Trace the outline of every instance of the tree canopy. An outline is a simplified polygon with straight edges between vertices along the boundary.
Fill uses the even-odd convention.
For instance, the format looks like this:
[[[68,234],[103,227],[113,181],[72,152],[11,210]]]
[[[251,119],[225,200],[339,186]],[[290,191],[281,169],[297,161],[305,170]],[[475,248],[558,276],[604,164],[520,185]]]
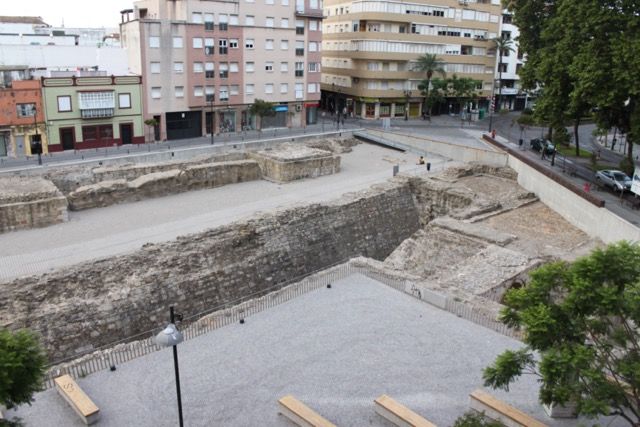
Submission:
[[[30,403],[33,393],[42,389],[42,382],[46,367],[47,359],[36,337],[31,333],[25,330],[21,330],[13,333],[5,329],[0,329],[0,403],[9,408],[25,403]]]
[[[578,413],[590,417],[617,414],[636,427],[640,421],[640,299],[640,245],[621,242],[596,251],[572,263],[556,262],[548,264],[532,272],[530,282],[524,287],[508,291],[505,298],[506,307],[501,314],[501,319],[505,324],[523,330],[525,347],[517,351],[509,350],[498,356],[493,365],[484,370],[485,385],[508,390],[511,382],[525,373],[537,375],[541,386],[539,397],[544,404],[576,403]]]
[[[425,73],[426,79],[422,81],[419,87],[424,97],[424,106],[430,117],[431,113],[431,108],[436,103],[434,99],[429,100],[429,92],[431,88],[431,83],[434,73],[440,74],[443,78],[446,76],[445,67],[445,63],[434,54],[427,53],[417,58],[412,70]]]
[[[262,118],[271,116],[275,115],[275,112],[273,103],[259,99],[255,99],[254,103],[249,107],[249,113],[256,116],[260,119],[259,128],[260,130],[262,127]]]
[[[514,14],[514,24],[519,27],[520,33],[518,40],[520,50],[527,55],[527,61],[519,73],[524,87],[531,90],[539,90],[535,113],[538,121],[548,123],[553,127],[564,126],[567,121],[573,122],[576,147],[578,152],[577,128],[581,118],[591,111],[596,111],[595,118],[599,125],[608,128],[615,126],[625,133],[629,141],[640,142],[640,80],[632,70],[640,70],[640,3],[636,0],[511,0],[503,2]],[[632,158],[632,144],[628,144],[628,157]]]

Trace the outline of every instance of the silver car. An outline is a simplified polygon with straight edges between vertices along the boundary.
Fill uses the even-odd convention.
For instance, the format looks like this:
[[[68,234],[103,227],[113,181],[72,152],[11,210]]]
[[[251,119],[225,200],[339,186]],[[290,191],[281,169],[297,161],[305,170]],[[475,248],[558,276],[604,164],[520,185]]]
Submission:
[[[611,187],[615,191],[630,191],[632,182],[630,178],[623,172],[618,170],[601,170],[595,173],[595,178],[597,183],[602,185]]]

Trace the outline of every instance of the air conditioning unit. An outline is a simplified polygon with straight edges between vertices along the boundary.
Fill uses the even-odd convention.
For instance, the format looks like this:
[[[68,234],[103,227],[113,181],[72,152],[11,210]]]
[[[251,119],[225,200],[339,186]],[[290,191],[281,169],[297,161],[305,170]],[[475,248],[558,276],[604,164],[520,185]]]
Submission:
[[[296,112],[298,112],[302,111],[302,105],[300,104],[296,104],[295,109]]]

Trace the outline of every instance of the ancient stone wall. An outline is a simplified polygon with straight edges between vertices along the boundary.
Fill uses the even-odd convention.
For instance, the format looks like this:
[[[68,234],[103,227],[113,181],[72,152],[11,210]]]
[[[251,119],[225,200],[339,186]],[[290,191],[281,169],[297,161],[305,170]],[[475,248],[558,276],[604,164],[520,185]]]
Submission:
[[[176,168],[164,171],[150,173],[139,177],[131,181],[124,179],[109,180],[81,187],[72,192],[68,195],[69,205],[72,210],[80,210],[98,207],[104,207],[119,203],[136,201],[188,191],[210,188],[247,181],[259,180],[261,176],[257,162],[249,160],[216,163],[194,164],[181,169]]]
[[[250,157],[254,159],[259,163],[263,178],[275,182],[287,182],[307,178],[311,178],[338,173],[340,168],[340,157],[336,155],[332,154],[332,152],[310,147],[291,144],[284,144],[274,149],[263,150],[254,153],[250,153]]]
[[[67,201],[57,188],[50,181],[37,177],[13,177],[0,179],[0,233],[15,230],[42,227],[66,221],[68,218]]]
[[[0,285],[0,324],[12,328],[29,327],[41,333],[52,362],[156,328],[165,323],[169,305],[175,305],[177,310],[187,317],[253,294],[259,294],[293,279],[359,255],[382,260],[419,227],[419,220],[409,185],[404,179],[397,179],[367,191],[348,195],[329,204],[303,206],[179,238],[173,242],[149,245],[131,254],[87,263],[40,276],[23,278]]]

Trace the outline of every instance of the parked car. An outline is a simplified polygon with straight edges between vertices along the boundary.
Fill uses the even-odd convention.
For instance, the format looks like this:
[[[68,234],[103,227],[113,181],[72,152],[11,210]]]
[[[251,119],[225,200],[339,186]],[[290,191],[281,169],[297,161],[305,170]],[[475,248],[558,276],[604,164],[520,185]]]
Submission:
[[[632,182],[630,178],[623,172],[618,170],[601,170],[595,173],[595,178],[597,183],[606,186],[611,187],[615,191],[630,191]]]
[[[555,150],[555,146],[551,142],[551,141],[540,138],[535,138],[530,141],[530,146],[532,150],[539,152],[544,148],[545,150],[545,154],[549,155],[553,154]]]

